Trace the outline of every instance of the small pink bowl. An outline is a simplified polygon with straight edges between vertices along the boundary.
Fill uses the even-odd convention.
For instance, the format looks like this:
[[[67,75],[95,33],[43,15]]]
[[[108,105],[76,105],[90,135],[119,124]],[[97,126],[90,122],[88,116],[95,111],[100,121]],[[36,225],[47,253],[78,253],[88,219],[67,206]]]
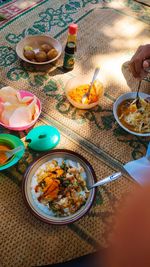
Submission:
[[[10,130],[18,131],[22,131],[27,129],[33,126],[38,119],[41,113],[41,104],[40,100],[36,97],[36,103],[39,109],[39,112],[36,118],[37,119],[35,119],[29,124],[24,126],[18,127],[12,127],[8,125],[4,124],[1,121],[0,124],[1,125],[6,128]],[[32,93],[28,91],[21,90],[19,91],[21,98],[28,96],[32,96],[33,98],[34,94],[32,94]]]

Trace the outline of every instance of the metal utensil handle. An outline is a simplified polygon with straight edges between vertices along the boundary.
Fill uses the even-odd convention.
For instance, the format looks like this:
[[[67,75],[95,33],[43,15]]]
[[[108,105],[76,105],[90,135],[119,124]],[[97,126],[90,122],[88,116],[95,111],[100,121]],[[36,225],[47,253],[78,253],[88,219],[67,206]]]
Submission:
[[[22,150],[23,148],[23,146],[18,146],[17,148],[13,149],[11,151],[7,151],[5,152],[10,154],[8,155],[13,155],[18,152]]]
[[[97,67],[95,70],[92,80],[91,84],[89,88],[88,92],[90,92],[92,86],[100,70],[100,67]]]
[[[137,98],[139,97],[139,91],[141,86],[142,80],[140,80],[139,83],[137,91],[136,99]]]
[[[100,70],[100,67],[97,67],[95,70],[93,77],[92,82],[93,83],[97,76]]]
[[[96,187],[102,185],[103,185],[110,182],[115,180],[121,176],[122,174],[123,173],[120,172],[116,173],[105,178],[100,181],[99,181],[91,186],[89,187],[92,188]]]

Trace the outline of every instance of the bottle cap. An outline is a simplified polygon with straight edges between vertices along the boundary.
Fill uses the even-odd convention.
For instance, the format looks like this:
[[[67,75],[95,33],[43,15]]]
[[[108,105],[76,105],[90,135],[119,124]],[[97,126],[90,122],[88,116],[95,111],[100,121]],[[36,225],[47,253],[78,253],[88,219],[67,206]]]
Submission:
[[[77,33],[78,27],[78,25],[73,23],[74,24],[70,24],[69,27],[69,33],[73,35]]]

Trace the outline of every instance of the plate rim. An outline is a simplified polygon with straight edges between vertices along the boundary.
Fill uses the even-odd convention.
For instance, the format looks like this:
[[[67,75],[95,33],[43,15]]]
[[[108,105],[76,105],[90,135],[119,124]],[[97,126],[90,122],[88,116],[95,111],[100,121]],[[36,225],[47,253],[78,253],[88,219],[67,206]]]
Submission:
[[[77,221],[83,217],[90,209],[96,197],[97,188],[93,188],[93,196],[91,201],[89,204],[89,205],[83,214],[77,218],[75,218],[69,219],[63,222],[61,221],[57,221],[57,222],[46,219],[42,217],[32,209],[28,202],[25,192],[25,187],[26,181],[28,178],[28,173],[30,172],[31,168],[33,168],[38,161],[47,155],[61,152],[66,153],[68,153],[77,157],[83,161],[85,162],[85,163],[89,168],[92,174],[93,179],[96,183],[97,180],[95,172],[92,166],[87,159],[86,159],[81,155],[71,150],[65,149],[53,149],[45,153],[43,153],[32,162],[29,165],[24,174],[22,182],[22,191],[23,199],[29,211],[37,218],[41,221],[50,225],[65,225],[73,223]]]
[[[150,132],[148,133],[142,134],[135,132],[132,131],[125,127],[120,121],[117,114],[117,109],[118,105],[117,103],[121,98],[122,97],[126,95],[132,95],[136,94],[135,90],[134,92],[128,92],[121,95],[116,99],[113,105],[113,114],[115,119],[121,128],[125,130],[127,132],[134,135],[144,137],[148,137],[150,136]],[[139,92],[139,95],[144,95],[148,97],[150,97],[150,94],[148,94],[143,92]]]

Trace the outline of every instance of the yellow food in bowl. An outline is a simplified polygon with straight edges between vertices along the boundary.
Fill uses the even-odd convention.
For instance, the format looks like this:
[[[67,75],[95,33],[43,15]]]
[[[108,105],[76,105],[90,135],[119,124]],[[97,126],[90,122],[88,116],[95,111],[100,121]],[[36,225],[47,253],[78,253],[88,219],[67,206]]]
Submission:
[[[90,95],[89,96],[84,104],[91,104],[97,102],[99,99],[103,94],[103,85],[97,80],[95,80],[92,87],[90,91]],[[82,104],[82,98],[88,91],[90,84],[84,84],[79,86],[78,86],[74,88],[68,92],[68,96],[73,100],[78,103]]]
[[[11,147],[13,146],[6,143],[5,145],[5,143],[1,143],[1,140],[0,142],[0,166],[6,163],[7,161],[7,157],[3,151],[7,151],[12,149],[15,147]]]
[[[1,150],[0,153],[0,165],[1,165],[7,161],[7,158],[4,152],[3,151],[4,150],[5,151],[9,150],[10,148],[7,146],[3,144],[2,146],[0,143],[0,151],[1,149],[2,151]]]

